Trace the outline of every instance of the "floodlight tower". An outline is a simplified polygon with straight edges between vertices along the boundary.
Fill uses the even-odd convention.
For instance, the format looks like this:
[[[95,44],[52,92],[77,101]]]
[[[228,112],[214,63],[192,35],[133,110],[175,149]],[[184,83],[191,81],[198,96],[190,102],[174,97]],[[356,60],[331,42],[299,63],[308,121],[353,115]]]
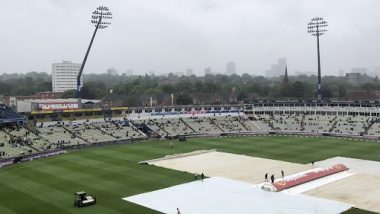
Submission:
[[[76,96],[78,100],[78,107],[82,106],[81,105],[81,80],[80,82],[81,77],[89,52],[91,48],[96,34],[98,29],[104,29],[108,27],[111,23],[110,24],[110,19],[112,19],[112,14],[109,10],[108,7],[102,6],[100,6],[96,8],[96,10],[92,13],[92,17],[91,22],[95,25],[95,29],[89,45],[82,63],[79,72],[77,76],[77,89]]]
[[[328,25],[329,24],[320,17],[315,17],[308,23],[308,27],[307,28],[309,33],[312,35],[317,37],[317,44],[318,64],[318,78],[317,95],[318,101],[321,101],[322,98],[321,93],[321,72],[320,57],[320,53],[319,36],[322,36],[327,30],[326,28]]]

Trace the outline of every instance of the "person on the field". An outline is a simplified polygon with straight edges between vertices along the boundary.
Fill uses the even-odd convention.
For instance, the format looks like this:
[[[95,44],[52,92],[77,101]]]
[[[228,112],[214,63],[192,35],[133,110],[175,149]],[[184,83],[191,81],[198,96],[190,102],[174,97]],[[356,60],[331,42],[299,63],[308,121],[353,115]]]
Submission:
[[[282,169],[281,172],[282,178],[284,178],[284,171]]]
[[[205,177],[203,173],[202,172],[201,177],[202,183],[204,178]]]
[[[173,146],[174,148],[172,141],[170,144],[171,149],[173,149]]]
[[[194,175],[194,180],[197,180],[198,176],[196,172]]]
[[[266,173],[265,176],[265,182],[268,182],[268,173]]]
[[[271,183],[274,183],[274,178],[275,180],[274,175],[275,174],[272,174],[271,177]]]

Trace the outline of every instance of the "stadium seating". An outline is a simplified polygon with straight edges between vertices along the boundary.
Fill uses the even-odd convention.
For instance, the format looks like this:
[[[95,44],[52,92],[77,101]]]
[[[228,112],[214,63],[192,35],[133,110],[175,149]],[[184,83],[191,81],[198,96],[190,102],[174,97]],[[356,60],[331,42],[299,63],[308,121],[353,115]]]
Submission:
[[[20,115],[15,111],[11,108],[4,104],[0,104],[0,119],[7,119],[18,118],[22,118],[22,116]]]
[[[344,134],[349,135],[359,135],[363,134],[366,129],[370,124],[369,119],[369,117],[357,116],[341,116],[336,119],[337,123],[335,125],[332,130],[332,133]]]
[[[89,143],[96,143],[114,141],[116,140],[116,138],[111,136],[111,135],[87,123],[82,123],[84,124],[67,125],[67,124],[63,127],[71,133]]]
[[[10,135],[11,135],[24,141],[28,141],[28,145],[29,145],[35,150],[40,152],[45,151],[58,148],[56,147],[58,146],[50,144],[49,141],[46,140],[23,127],[13,127],[15,128],[8,129],[9,136]]]
[[[169,134],[157,125],[157,119],[140,119],[138,120],[132,120],[133,123],[138,124],[144,124],[152,130],[152,131],[160,136],[166,136]]]
[[[271,121],[272,124],[274,129],[279,131],[288,132],[300,132],[301,130],[301,125],[302,115],[292,114],[273,114]]]
[[[246,120],[241,117],[237,117],[235,116],[233,117],[228,115],[226,116],[220,116],[211,118],[212,121],[225,132],[233,133],[234,132],[248,132],[251,130],[248,130],[242,121],[244,120]]]
[[[257,127],[259,133],[260,132],[264,132],[273,131],[273,129],[270,125],[270,121],[272,118],[271,116],[267,114],[262,114],[264,115],[254,115],[252,122],[255,127]]]
[[[67,130],[65,129],[61,126],[55,126],[56,125],[53,126],[38,128],[39,133],[40,131],[40,136],[48,141],[52,144],[56,146],[73,146],[82,144],[86,144],[86,142],[82,139],[71,133]]]
[[[155,122],[158,126],[159,127],[167,132],[169,136],[184,135],[186,135],[194,133],[193,130],[182,121],[181,118],[165,118],[167,119],[162,119],[158,121],[155,121]]]
[[[26,145],[23,141],[20,141],[12,140],[10,135],[4,131],[0,131],[0,159],[4,159],[24,155],[35,153],[37,152],[30,147]]]
[[[161,115],[157,116],[147,116],[135,118],[131,120],[120,120],[108,121],[98,120],[70,123],[50,123],[48,126],[36,127],[34,133],[23,127],[18,126],[3,128],[0,132],[0,158],[4,159],[63,148],[88,145],[99,143],[123,141],[146,138],[147,134],[151,136],[151,132],[155,133],[159,136],[164,137],[174,137],[182,135],[215,135],[228,133],[233,134],[281,132],[285,133],[326,134],[358,136],[365,135],[376,137],[380,137],[380,123],[374,122],[370,116],[363,116],[316,114],[311,114],[275,112],[270,113],[266,112],[263,114],[258,114],[250,116],[251,120],[243,114],[236,114],[232,115],[226,114],[213,116],[209,114],[200,116],[174,116],[166,117]],[[144,127],[144,133],[135,127]]]
[[[226,115],[228,116],[202,117],[188,117],[166,118],[154,118],[150,119],[134,120],[135,123],[139,124],[143,123],[147,125],[151,130],[162,136],[175,136],[180,135],[203,134],[222,133],[226,132],[230,133],[249,132],[259,131],[261,129],[247,118],[243,116],[232,116]]]
[[[371,125],[367,131],[367,134],[373,136],[380,136],[380,123],[376,123],[378,122],[374,123],[373,122],[372,127]]]
[[[223,131],[215,125],[208,117],[185,117],[181,119],[190,127],[194,130],[196,134],[215,133],[220,133]]]
[[[303,130],[304,132],[315,133],[328,133],[330,129],[333,125],[334,124],[335,116],[325,115],[305,115],[305,117],[303,123]]]
[[[114,138],[113,140],[117,139],[122,140],[126,140],[136,138],[141,138],[145,137],[144,133],[143,133],[136,128],[130,123],[126,124],[121,121],[114,121],[112,122],[95,122],[89,123],[93,126],[105,133]]]

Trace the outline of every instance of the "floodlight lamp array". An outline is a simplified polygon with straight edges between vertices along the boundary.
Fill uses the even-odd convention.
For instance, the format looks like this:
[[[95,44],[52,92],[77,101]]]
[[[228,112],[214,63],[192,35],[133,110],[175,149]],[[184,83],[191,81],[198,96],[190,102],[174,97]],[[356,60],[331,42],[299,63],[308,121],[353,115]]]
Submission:
[[[91,23],[92,23],[100,29],[108,28],[107,27],[112,24],[111,23],[110,21],[112,18],[112,14],[109,10],[108,7],[103,6],[99,6],[92,14],[92,18]]]
[[[324,21],[322,17],[314,17],[316,18],[312,18],[310,22],[308,23],[307,30],[308,28],[307,32],[314,36],[320,36],[327,32],[327,29],[325,29],[328,25],[327,21]]]

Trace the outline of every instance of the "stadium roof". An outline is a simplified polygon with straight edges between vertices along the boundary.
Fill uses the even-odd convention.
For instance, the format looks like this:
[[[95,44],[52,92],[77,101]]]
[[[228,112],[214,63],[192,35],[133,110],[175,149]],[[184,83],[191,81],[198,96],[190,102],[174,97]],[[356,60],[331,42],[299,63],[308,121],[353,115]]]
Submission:
[[[77,99],[73,98],[69,98],[67,99],[32,99],[24,100],[24,101],[36,103],[54,104],[55,103],[76,103],[78,102]],[[101,100],[83,99],[81,99],[81,103],[85,104],[86,103],[97,103],[101,102]]]

